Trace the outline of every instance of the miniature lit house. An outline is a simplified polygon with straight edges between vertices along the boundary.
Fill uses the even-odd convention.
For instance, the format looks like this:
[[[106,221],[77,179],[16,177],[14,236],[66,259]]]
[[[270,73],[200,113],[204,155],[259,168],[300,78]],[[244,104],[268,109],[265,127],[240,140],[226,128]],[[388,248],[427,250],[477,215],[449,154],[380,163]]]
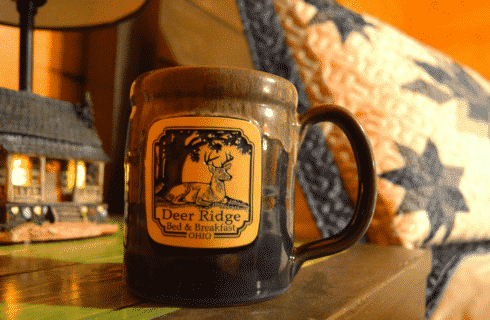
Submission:
[[[103,174],[104,164],[109,159],[101,147],[101,142],[93,125],[90,103],[75,106],[68,102],[42,97],[32,93],[33,29],[63,29],[76,30],[117,24],[134,15],[143,8],[147,0],[98,0],[94,1],[32,0],[15,1],[0,1],[0,23],[19,28],[19,91],[0,88],[0,242],[38,241],[68,239],[93,236],[116,232],[119,226],[107,223],[107,207],[102,201]]]
[[[100,228],[108,221],[107,206],[102,200],[104,165],[109,159],[103,150],[101,141],[93,125],[90,102],[83,105],[74,105],[68,102],[44,97],[31,93],[0,88],[0,231],[9,232],[23,224],[31,222],[30,226],[39,225],[38,233],[44,234],[32,240],[48,240],[74,238],[109,233]],[[91,223],[95,226],[82,234],[73,233],[68,230],[63,234],[49,236],[40,227],[55,223],[62,226],[64,222],[71,223]],[[7,242],[15,242],[11,236]]]

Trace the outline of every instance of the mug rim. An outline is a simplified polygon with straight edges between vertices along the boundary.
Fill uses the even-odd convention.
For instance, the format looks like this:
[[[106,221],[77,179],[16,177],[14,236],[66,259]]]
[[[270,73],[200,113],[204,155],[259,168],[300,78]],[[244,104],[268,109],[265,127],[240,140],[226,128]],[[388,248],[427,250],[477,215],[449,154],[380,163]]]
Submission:
[[[249,69],[224,66],[178,66],[174,67],[157,69],[142,74],[136,78],[132,84],[130,92],[130,99],[133,105],[149,102],[156,98],[169,97],[199,97],[211,99],[223,99],[228,98],[237,99],[254,100],[259,102],[291,105],[295,111],[298,101],[298,95],[295,86],[286,79],[266,72]]]

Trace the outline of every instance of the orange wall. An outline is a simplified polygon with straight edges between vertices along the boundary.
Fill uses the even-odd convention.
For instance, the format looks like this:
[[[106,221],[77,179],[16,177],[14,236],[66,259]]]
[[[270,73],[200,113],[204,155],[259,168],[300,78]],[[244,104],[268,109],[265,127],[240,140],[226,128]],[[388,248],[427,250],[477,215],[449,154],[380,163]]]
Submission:
[[[490,2],[482,1],[449,0],[441,1],[413,0],[339,0],[338,2],[359,13],[367,13],[393,25],[413,37],[452,56],[456,61],[469,66],[476,70],[486,78],[490,80],[490,59],[487,53],[490,51]]]
[[[490,50],[490,19],[486,18],[490,15],[490,3],[479,1],[450,0],[440,1],[400,0],[396,1],[382,0],[339,0],[338,2],[350,8],[355,11],[372,15],[395,26],[411,36],[448,54],[458,61],[475,69],[490,80],[490,59],[487,54]],[[35,48],[33,91],[39,94],[56,98],[70,100],[83,96],[79,85],[72,77],[80,76],[84,71],[82,65],[83,33],[71,32],[53,32],[36,30],[34,34]],[[15,89],[18,85],[18,43],[19,33],[17,28],[0,26],[0,86]],[[104,42],[108,36],[104,34]],[[67,78],[62,74],[72,76]]]
[[[19,29],[5,26],[0,26],[0,57],[0,86],[11,89],[18,89],[18,84],[19,42]],[[33,91],[46,96],[49,91],[49,75],[46,70],[50,61],[49,50],[46,49],[51,47],[52,36],[49,32],[41,31],[35,31],[34,38],[40,49],[35,50],[36,58],[33,68],[36,75],[33,80]]]
[[[76,77],[83,73],[83,64],[82,38],[83,34],[79,32],[66,32],[35,30],[33,34],[33,50],[34,54],[33,63],[33,92],[45,96],[75,102],[81,94],[80,91],[84,84],[76,81]],[[18,90],[19,56],[19,29],[14,27],[0,26],[0,71],[0,86],[6,88]]]

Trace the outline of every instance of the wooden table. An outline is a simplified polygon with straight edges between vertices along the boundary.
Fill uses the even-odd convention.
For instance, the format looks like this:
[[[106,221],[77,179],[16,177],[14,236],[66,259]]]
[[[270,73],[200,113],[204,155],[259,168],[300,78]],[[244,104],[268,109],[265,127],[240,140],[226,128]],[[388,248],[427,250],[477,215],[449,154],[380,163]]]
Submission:
[[[295,279],[291,289],[277,298],[264,302],[245,306],[216,309],[184,309],[170,308],[131,296],[122,278],[123,245],[121,224],[120,232],[111,236],[73,241],[0,246],[0,319],[197,319],[393,319],[423,319],[425,304],[425,294],[426,278],[430,270],[430,252],[422,250],[408,250],[397,247],[381,247],[374,245],[357,245],[340,254],[306,263]]]

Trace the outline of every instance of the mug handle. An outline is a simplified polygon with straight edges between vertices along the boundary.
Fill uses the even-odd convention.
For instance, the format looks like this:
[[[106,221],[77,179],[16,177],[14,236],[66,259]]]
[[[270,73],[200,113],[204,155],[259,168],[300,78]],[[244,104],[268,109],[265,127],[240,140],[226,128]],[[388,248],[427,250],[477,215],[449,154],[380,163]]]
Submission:
[[[303,140],[307,130],[312,125],[324,121],[328,121],[333,123],[341,128],[347,136],[353,150],[357,164],[359,181],[358,188],[357,201],[354,214],[348,225],[338,234],[331,237],[310,242],[297,247],[295,250],[296,261],[294,274],[296,274],[300,267],[305,261],[341,252],[356,243],[365,233],[371,221],[374,212],[377,192],[376,189],[376,175],[374,157],[370,143],[366,133],[354,115],[346,109],[336,105],[320,105],[311,108],[299,116],[300,128],[300,140]]]

